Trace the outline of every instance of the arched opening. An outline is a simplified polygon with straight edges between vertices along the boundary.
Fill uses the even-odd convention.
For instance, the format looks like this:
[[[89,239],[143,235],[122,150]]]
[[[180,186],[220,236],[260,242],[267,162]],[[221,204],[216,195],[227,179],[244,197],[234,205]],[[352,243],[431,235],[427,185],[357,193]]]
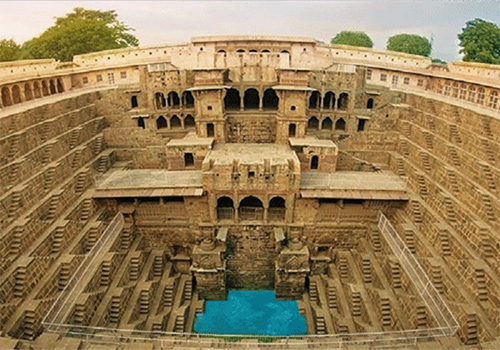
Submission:
[[[307,126],[308,131],[309,130],[317,130],[319,127],[319,120],[314,116],[310,118],[309,118]]]
[[[233,220],[234,216],[234,203],[232,199],[229,197],[226,196],[218,198],[217,203],[217,216],[218,220]]]
[[[56,94],[57,91],[56,88],[54,81],[55,80],[50,80],[49,82],[50,90],[50,94]]]
[[[239,207],[239,220],[263,220],[263,215],[264,209],[261,200],[256,197],[252,196],[248,196],[241,200]]]
[[[476,98],[476,103],[481,104],[481,105],[484,104],[485,94],[485,89],[483,88],[478,88],[477,99]]]
[[[132,97],[131,95],[131,108],[137,108],[138,106],[138,101],[137,96],[133,95]]]
[[[243,49],[238,49],[236,52],[240,54],[246,53],[245,52],[245,50]]]
[[[57,80],[57,92],[60,93],[64,92],[64,86],[61,79],[59,77]]]
[[[167,123],[166,119],[162,116],[159,116],[156,121],[157,129],[167,128]]]
[[[25,83],[24,87],[24,91],[25,99],[28,100],[32,100],[33,98],[33,93],[31,87],[29,83]]]
[[[226,110],[236,110],[240,109],[240,105],[241,101],[239,90],[232,88],[227,91],[225,96],[224,99],[224,105]]]
[[[226,55],[226,51],[224,50],[218,50],[217,54],[218,53],[219,54],[223,54],[225,56]]]
[[[207,137],[214,137],[215,132],[214,129],[214,124],[212,123],[207,123]]]
[[[495,109],[497,108],[498,102],[498,94],[496,91],[492,91],[489,96],[488,105],[488,107]]]
[[[369,109],[373,109],[374,105],[374,100],[373,98],[369,98],[367,101],[366,108]]]
[[[179,95],[174,91],[170,91],[167,96],[168,100],[168,106],[172,108],[173,107],[178,107],[180,106],[180,102]]]
[[[258,109],[259,107],[259,102],[260,98],[259,97],[259,93],[256,89],[252,88],[245,90],[244,97],[244,108],[247,109]]]
[[[346,125],[345,119],[341,118],[337,120],[335,124],[335,130],[340,130],[345,131]]]
[[[49,91],[47,83],[44,79],[42,82],[42,92],[43,96],[47,96],[49,95]]]
[[[475,101],[476,95],[476,88],[474,86],[470,86],[469,88],[468,95],[468,101],[473,102]]]
[[[187,115],[184,120],[184,124],[185,128],[194,128],[195,126],[195,121],[192,115]]]
[[[194,98],[191,92],[192,91],[185,91],[182,96],[183,104],[186,108],[190,108],[194,107]]]
[[[33,86],[34,96],[35,98],[39,98],[43,95],[41,93],[40,84],[38,82],[34,82]]]
[[[270,200],[269,204],[268,215],[268,220],[271,221],[283,221],[285,218],[286,209],[285,204],[285,200],[281,197],[277,196],[279,197],[274,197]]]
[[[319,108],[321,102],[321,98],[319,92],[317,91],[313,91],[309,99],[309,108],[311,109],[315,109]]]
[[[346,93],[341,93],[338,100],[338,109],[342,110],[346,110],[348,107],[348,94]]]
[[[290,124],[289,125],[289,133],[288,131],[289,137],[295,137],[296,135],[296,124],[292,123]]]
[[[250,51],[249,49],[249,53],[257,53],[259,52],[255,49],[251,49]]]
[[[460,87],[459,98],[463,100],[467,99],[466,98],[467,92],[467,88],[466,84],[461,84]]]
[[[260,52],[262,53],[270,53],[270,50],[266,49],[265,49]]]
[[[21,91],[18,85],[14,85],[12,88],[12,99],[14,104],[18,104],[22,102],[21,95]]]
[[[170,119],[170,125],[171,129],[177,128],[181,128],[181,121],[179,117],[175,115]]]
[[[4,107],[12,105],[12,103],[10,91],[8,87],[3,87],[2,90],[2,104]]]
[[[154,96],[155,96],[155,106],[157,109],[161,109],[166,107],[166,100],[164,94],[160,92],[156,92]]]
[[[143,117],[139,117],[138,119],[137,117],[137,126],[144,129],[145,128],[145,124],[144,119]]]
[[[329,116],[322,120],[321,127],[321,129],[324,130],[332,130],[333,123]]]
[[[335,95],[334,93],[329,91],[325,94],[323,102],[323,108],[326,109],[333,109],[335,106]]]
[[[279,99],[274,89],[270,88],[264,91],[263,102],[263,107],[266,109],[278,109]]]
[[[319,166],[319,157],[315,155],[311,158],[310,167],[310,169],[313,170],[317,170]]]

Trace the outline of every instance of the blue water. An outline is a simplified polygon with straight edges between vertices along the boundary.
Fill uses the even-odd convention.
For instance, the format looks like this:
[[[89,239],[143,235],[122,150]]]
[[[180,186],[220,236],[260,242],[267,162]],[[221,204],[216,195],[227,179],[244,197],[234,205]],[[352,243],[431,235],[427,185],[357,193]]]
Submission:
[[[227,301],[205,301],[205,312],[196,316],[194,323],[193,331],[199,333],[222,334],[267,335],[277,335],[281,336],[290,335],[298,335],[307,334],[307,330],[305,317],[299,314],[298,307],[296,301],[280,301],[276,300],[274,291],[269,291],[229,290]]]

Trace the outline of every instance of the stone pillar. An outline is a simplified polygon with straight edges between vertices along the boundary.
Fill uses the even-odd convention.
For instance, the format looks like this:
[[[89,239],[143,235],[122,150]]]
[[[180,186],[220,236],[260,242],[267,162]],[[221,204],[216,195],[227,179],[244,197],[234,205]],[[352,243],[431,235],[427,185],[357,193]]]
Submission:
[[[275,283],[276,297],[280,299],[299,299],[305,291],[305,287],[306,277],[310,274],[309,251],[298,238],[294,238],[289,243],[280,253],[276,261],[275,272]]]
[[[226,283],[225,279],[226,275],[226,263],[223,258],[226,250],[226,246],[224,241],[216,241],[210,238],[205,238],[200,244],[194,247],[192,255],[193,259],[192,263],[191,270],[196,280],[197,289],[201,298],[209,300],[225,300],[227,295]]]

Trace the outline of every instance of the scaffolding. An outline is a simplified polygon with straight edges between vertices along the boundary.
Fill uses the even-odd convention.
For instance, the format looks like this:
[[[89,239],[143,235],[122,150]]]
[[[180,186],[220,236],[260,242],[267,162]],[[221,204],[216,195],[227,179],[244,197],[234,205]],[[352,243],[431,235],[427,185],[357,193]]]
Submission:
[[[86,286],[85,282],[91,278],[100,262],[100,258],[108,251],[119,232],[123,229],[124,222],[121,213],[115,216],[100,239],[85,258],[42,322],[48,332],[58,333],[67,336],[75,336],[90,342],[113,344],[120,344],[126,342],[142,342],[155,343],[161,350],[176,346],[186,348],[222,347],[228,349],[260,348],[265,349],[302,349],[306,348],[323,349],[350,349],[361,345],[382,349],[413,346],[420,340],[432,340],[439,337],[453,337],[460,326],[445,302],[432,284],[424,270],[405,244],[385,215],[379,211],[378,216],[378,228],[418,291],[430,314],[436,321],[437,327],[396,331],[356,333],[346,333],[318,335],[280,336],[239,335],[229,334],[225,335],[155,331],[101,327],[95,327],[65,323],[73,308],[76,299]]]

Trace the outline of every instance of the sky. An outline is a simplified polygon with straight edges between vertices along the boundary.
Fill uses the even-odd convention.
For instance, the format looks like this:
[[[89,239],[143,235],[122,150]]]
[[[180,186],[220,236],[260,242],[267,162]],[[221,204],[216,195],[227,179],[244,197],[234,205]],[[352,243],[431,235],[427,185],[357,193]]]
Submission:
[[[278,35],[308,37],[327,42],[339,32],[343,30],[365,31],[373,39],[375,49],[384,49],[388,38],[392,35],[402,33],[417,34],[429,38],[433,37],[433,50],[430,56],[448,61],[460,60],[457,34],[461,32],[467,21],[478,18],[493,22],[500,26],[500,1],[464,0],[427,0],[403,1],[399,0],[310,1],[271,1],[266,1],[2,1],[2,10],[0,14],[0,38],[12,39],[20,43],[40,34],[54,23],[54,18],[63,16],[76,7],[104,10],[116,10],[121,20],[127,25],[135,29],[133,34],[137,36],[142,46],[169,43],[187,42],[193,36],[250,34],[263,35]]]

